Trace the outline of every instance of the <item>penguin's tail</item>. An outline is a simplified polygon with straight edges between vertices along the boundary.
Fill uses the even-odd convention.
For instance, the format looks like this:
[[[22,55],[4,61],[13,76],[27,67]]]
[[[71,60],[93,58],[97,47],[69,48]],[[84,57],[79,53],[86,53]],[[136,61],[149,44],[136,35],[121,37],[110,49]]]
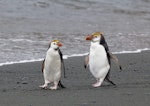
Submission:
[[[106,81],[113,85],[116,85],[114,82],[109,79],[106,79]]]
[[[59,81],[58,86],[61,88],[67,88],[60,82],[62,81]]]
[[[105,79],[105,81],[106,81],[111,84],[114,85],[116,85],[114,82],[109,79],[109,74],[108,74]]]
[[[115,83],[108,78],[104,80],[106,80],[106,81],[113,85],[117,85]]]

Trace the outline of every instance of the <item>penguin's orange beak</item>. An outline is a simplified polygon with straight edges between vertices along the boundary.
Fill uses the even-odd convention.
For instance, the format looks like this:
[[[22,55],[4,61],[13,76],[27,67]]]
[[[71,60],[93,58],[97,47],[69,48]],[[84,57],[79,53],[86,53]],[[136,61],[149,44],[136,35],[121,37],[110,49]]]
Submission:
[[[62,45],[62,43],[58,42],[57,44],[60,48]]]
[[[92,40],[94,38],[90,35],[89,34],[86,38],[86,40]]]

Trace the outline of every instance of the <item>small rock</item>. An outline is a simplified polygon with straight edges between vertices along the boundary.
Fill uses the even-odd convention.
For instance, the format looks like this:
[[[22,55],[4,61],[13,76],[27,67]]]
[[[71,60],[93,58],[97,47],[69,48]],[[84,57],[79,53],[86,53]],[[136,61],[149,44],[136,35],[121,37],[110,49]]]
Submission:
[[[7,90],[5,89],[3,89],[2,92],[7,92]]]
[[[26,82],[22,82],[22,84],[29,84]]]

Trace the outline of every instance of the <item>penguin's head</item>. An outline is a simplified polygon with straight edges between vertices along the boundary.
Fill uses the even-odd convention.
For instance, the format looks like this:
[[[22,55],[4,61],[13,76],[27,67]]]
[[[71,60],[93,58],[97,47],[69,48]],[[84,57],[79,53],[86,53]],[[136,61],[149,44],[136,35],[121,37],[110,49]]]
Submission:
[[[63,45],[62,44],[59,40],[54,40],[50,43],[50,47],[56,50]]]
[[[101,32],[96,32],[92,34],[87,36],[86,39],[87,40],[89,40],[93,42],[100,42],[101,38],[103,37],[103,33]]]

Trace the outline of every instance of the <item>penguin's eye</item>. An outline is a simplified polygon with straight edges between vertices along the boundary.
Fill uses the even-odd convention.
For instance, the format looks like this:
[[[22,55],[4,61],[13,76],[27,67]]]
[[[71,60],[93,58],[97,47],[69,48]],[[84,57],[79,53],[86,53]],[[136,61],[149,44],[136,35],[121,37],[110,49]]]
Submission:
[[[56,43],[52,43],[55,45],[56,45]]]

